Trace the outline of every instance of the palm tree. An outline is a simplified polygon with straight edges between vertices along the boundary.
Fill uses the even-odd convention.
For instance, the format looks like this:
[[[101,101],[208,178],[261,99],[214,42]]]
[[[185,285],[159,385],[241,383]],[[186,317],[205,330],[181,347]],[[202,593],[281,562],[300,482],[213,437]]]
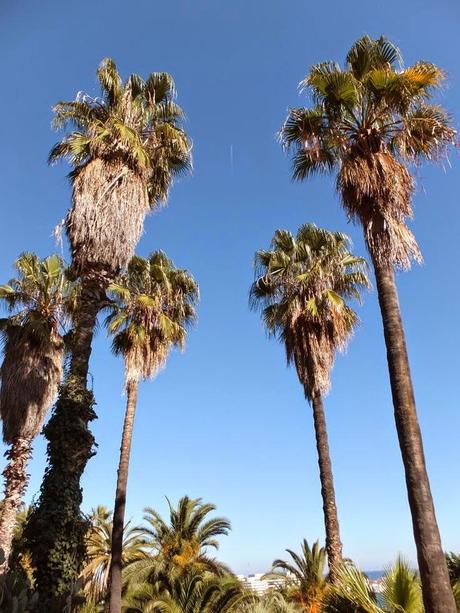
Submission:
[[[460,555],[451,552],[446,555],[446,559],[449,575],[451,586],[453,591],[456,604],[457,608],[457,611],[460,611]]]
[[[366,36],[356,42],[348,53],[344,70],[336,62],[326,62],[313,66],[301,86],[311,94],[312,107],[291,109],[281,132],[281,139],[285,147],[292,151],[293,178],[303,180],[315,173],[337,172],[337,188],[348,217],[362,225],[365,239],[374,267],[385,338],[396,425],[403,460],[426,611],[430,613],[454,613],[455,607],[449,583],[426,467],[412,384],[394,273],[394,268],[409,268],[412,259],[421,260],[421,255],[415,239],[406,224],[412,213],[413,179],[408,169],[408,163],[439,157],[456,135],[445,109],[431,102],[432,92],[440,87],[444,74],[435,64],[421,61],[403,70],[399,50],[384,37],[375,40]]]
[[[103,506],[93,509],[89,517],[90,525],[87,535],[87,560],[82,573],[84,590],[90,601],[96,604],[103,602],[108,597],[109,583],[109,572],[112,556],[112,536],[113,532],[112,513]],[[122,563],[124,567],[137,560],[143,559],[146,555],[143,548],[143,543],[137,527],[130,527],[129,521],[124,527],[122,538]]]
[[[7,573],[0,576],[0,611],[19,613],[28,613],[35,610],[38,603],[38,593],[33,591],[30,584],[25,577],[14,573]]]
[[[448,569],[450,580],[452,585],[456,583],[460,582],[460,555],[452,552],[446,554],[446,561]]]
[[[302,610],[297,604],[288,600],[281,592],[274,591],[270,591],[259,598],[255,597],[253,601],[246,604],[238,608],[239,613],[300,613]]]
[[[286,550],[292,559],[291,563],[278,558],[273,562],[272,571],[264,577],[269,578],[282,578],[285,582],[287,599],[299,605],[302,611],[309,613],[319,613],[326,599],[330,586],[324,574],[326,561],[326,549],[319,546],[319,541],[315,542],[311,548],[305,538],[302,543],[300,555],[289,549]]]
[[[381,603],[378,603],[374,593],[367,577],[351,564],[345,565],[340,572],[340,582],[335,586],[330,598],[331,606],[331,611],[337,612],[354,610],[360,613],[424,613],[422,594],[420,580],[418,573],[411,569],[408,563],[399,556],[394,565],[388,569],[382,580]]]
[[[421,590],[420,579],[417,572],[411,569],[408,563],[402,557],[398,557],[394,565],[387,572],[383,581],[383,590],[382,594],[385,602],[385,608],[390,613],[398,613],[403,610],[406,613],[423,613],[423,602]]]
[[[134,74],[123,82],[113,61],[105,58],[97,71],[102,96],[94,98],[80,92],[74,101],[58,103],[55,107],[55,128],[72,128],[52,149],[49,158],[51,163],[63,158],[71,164],[72,206],[63,223],[71,247],[73,272],[81,278],[81,298],[72,336],[72,352],[68,376],[60,392],[53,416],[45,433],[49,441],[48,454],[49,465],[43,481],[39,500],[29,524],[28,534],[37,572],[36,579],[43,602],[57,599],[56,608],[61,607],[60,601],[80,570],[84,555],[84,538],[87,527],[80,514],[81,494],[80,479],[88,460],[93,454],[94,441],[87,424],[95,418],[93,394],[86,387],[92,339],[98,313],[105,301],[105,291],[109,283],[134,255],[134,248],[142,232],[144,219],[148,211],[166,200],[174,177],[189,170],[191,164],[190,143],[181,126],[183,112],[175,102],[175,85],[168,73],[151,73],[146,80]],[[65,494],[60,486],[66,482]]]
[[[231,528],[230,522],[224,518],[219,517],[207,518],[216,509],[215,505],[208,503],[203,503],[200,498],[194,499],[184,496],[179,500],[176,509],[168,499],[169,513],[169,523],[165,521],[157,511],[150,507],[146,508],[144,518],[148,525],[141,528],[145,548],[150,554],[149,558],[131,565],[127,573],[128,580],[132,576],[142,581],[149,581],[151,577],[162,576],[180,575],[189,570],[195,572],[206,573],[218,576],[223,576],[230,573],[229,569],[224,565],[208,555],[208,548],[218,549],[219,545],[217,537],[228,534]]]
[[[6,453],[8,461],[3,473],[5,479],[4,496],[0,518],[0,546],[4,553],[5,562],[2,566],[2,573],[7,569],[17,517],[28,482],[27,465],[32,453],[33,440],[40,431],[47,413],[57,393],[62,374],[62,365],[64,353],[64,336],[67,315],[74,286],[67,279],[64,264],[56,254],[42,260],[32,253],[22,253],[15,263],[17,277],[10,280],[8,284],[0,286],[0,298],[12,314],[0,321],[0,332],[3,343],[3,362],[1,366],[0,413],[3,424],[3,440],[10,446]]]
[[[269,334],[279,338],[285,346],[288,363],[294,363],[306,397],[312,405],[322,493],[328,558],[332,581],[342,560],[342,552],[324,408],[322,400],[330,385],[330,374],[333,364],[336,350],[344,348],[357,322],[357,316],[345,300],[352,297],[359,299],[360,288],[368,286],[364,260],[353,256],[349,250],[349,239],[343,234],[326,231],[309,224],[301,227],[295,238],[290,232],[277,230],[272,241],[272,251],[258,251],[256,255],[256,279],[252,286],[250,295],[251,307],[261,309],[264,324]]]
[[[161,585],[149,583],[141,583],[133,584],[128,590],[124,600],[125,604],[124,611],[129,613],[229,613],[239,611],[239,606],[251,597],[244,592],[240,583],[233,577],[210,577],[190,569],[181,576],[173,576],[169,579],[163,579]]]
[[[8,572],[17,575],[22,575],[28,581],[30,585],[33,585],[33,571],[30,553],[26,545],[24,537],[24,529],[31,512],[31,506],[22,505],[16,516],[16,522],[12,541]]]
[[[121,601],[122,541],[130,454],[137,401],[138,384],[141,379],[153,378],[165,364],[169,352],[175,345],[184,349],[188,326],[195,318],[195,305],[198,298],[198,286],[187,271],[175,268],[171,260],[162,252],[158,251],[150,255],[148,259],[134,257],[129,264],[127,274],[117,283],[109,286],[109,295],[112,299],[107,322],[109,333],[113,335],[113,350],[116,355],[122,355],[125,362],[125,383],[127,398],[124,424],[120,452],[114,511],[112,548],[112,558],[110,570],[110,613],[121,613]]]

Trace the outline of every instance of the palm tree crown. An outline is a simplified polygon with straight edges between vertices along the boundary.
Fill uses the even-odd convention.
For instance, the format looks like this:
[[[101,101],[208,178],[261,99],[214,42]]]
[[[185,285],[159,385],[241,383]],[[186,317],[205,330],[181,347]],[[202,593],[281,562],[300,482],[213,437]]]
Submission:
[[[123,355],[125,360],[126,381],[137,381],[141,378],[154,377],[165,362],[170,349],[174,346],[183,348],[187,333],[187,326],[196,318],[195,307],[198,296],[198,287],[192,276],[185,270],[175,268],[171,260],[162,252],[158,251],[151,254],[148,259],[133,257],[129,265],[127,273],[116,283],[111,284],[108,289],[112,301],[109,314],[106,321],[109,333],[113,335],[113,342],[112,346],[114,353]]]
[[[394,564],[386,572],[382,580],[382,590],[379,600],[376,599],[374,591],[367,577],[350,563],[344,566],[339,573],[340,581],[334,588],[330,596],[331,607],[333,611],[359,611],[363,613],[423,613],[424,610],[420,580],[418,573],[410,568],[409,564],[402,558],[398,557]]]
[[[259,250],[256,255],[256,279],[252,286],[250,294],[251,306],[261,309],[263,321],[269,334],[276,336],[284,343],[288,362],[295,364],[299,378],[304,388],[306,396],[311,400],[315,393],[323,394],[329,389],[330,371],[333,363],[335,350],[344,348],[357,322],[357,315],[346,302],[349,298],[360,299],[360,289],[368,286],[365,260],[352,255],[349,250],[350,242],[345,234],[319,229],[311,223],[301,227],[295,237],[290,232],[278,230],[273,237],[271,251]]]
[[[338,171],[337,186],[349,218],[358,220],[363,224],[368,247],[376,260],[408,268],[411,258],[420,258],[420,253],[414,237],[405,224],[412,214],[411,198],[414,187],[412,178],[404,164],[422,159],[438,157],[456,137],[448,115],[442,107],[430,102],[431,94],[442,84],[443,72],[432,63],[421,61],[403,70],[399,50],[384,37],[375,40],[365,35],[353,45],[346,57],[346,65],[343,69],[335,62],[329,61],[314,65],[300,86],[311,95],[312,107],[291,109],[280,134],[283,145],[292,152],[293,177],[302,180],[315,173]]]
[[[89,518],[90,522],[87,538],[87,562],[83,570],[82,576],[84,583],[85,591],[93,602],[98,603],[107,596],[108,579],[111,557],[112,523],[112,512],[100,506],[92,510]],[[139,534],[139,528],[130,527],[129,522],[124,526],[123,551],[123,562],[124,566],[141,559],[146,555],[143,549],[143,542]]]
[[[143,219],[149,208],[167,199],[169,189],[175,176],[191,169],[191,145],[181,125],[183,111],[175,102],[175,86],[172,77],[166,73],[151,73],[145,80],[134,73],[123,83],[113,59],[103,59],[97,72],[102,96],[94,98],[79,92],[75,101],[57,103],[54,108],[54,125],[58,130],[70,126],[73,130],[52,148],[49,157],[50,163],[64,157],[72,165],[73,207],[64,223],[72,246],[73,264],[77,270],[102,264],[115,272],[126,265],[142,232]]]
[[[326,554],[326,549],[319,546],[318,540],[310,547],[308,543],[304,538],[301,547],[301,555],[289,549],[286,550],[292,561],[287,561],[280,559],[273,561],[272,572],[266,575],[267,578],[287,578],[287,592],[291,600],[301,605],[302,609],[311,613],[321,610],[321,606],[325,601],[329,586],[325,576]]]
[[[152,612],[156,611],[164,613],[228,613],[241,611],[240,605],[249,599],[249,595],[244,593],[241,585],[235,577],[218,577],[206,576],[199,572],[190,570],[181,576],[163,577],[161,584],[149,583],[136,583],[129,585],[127,592],[124,599],[125,606],[124,610],[128,613]]]
[[[206,548],[218,549],[219,545],[216,537],[229,534],[231,526],[227,519],[219,517],[208,519],[206,517],[216,509],[215,505],[208,503],[203,503],[201,499],[191,499],[186,496],[179,500],[176,508],[168,501],[170,515],[168,524],[154,508],[145,508],[145,519],[148,525],[143,531],[145,538],[146,546],[155,553],[162,560],[184,569],[190,567],[220,572],[224,568],[206,555]]]
[[[64,344],[63,339],[70,312],[74,309],[76,297],[75,284],[68,280],[64,264],[56,254],[41,260],[33,253],[23,253],[14,264],[18,275],[0,288],[0,298],[11,313],[10,317],[0,320],[0,329],[4,344],[4,358],[1,370],[0,414],[3,421],[3,434],[5,442],[10,443],[18,436],[29,438],[37,435],[41,428],[45,416],[57,391],[57,387],[61,379]]]

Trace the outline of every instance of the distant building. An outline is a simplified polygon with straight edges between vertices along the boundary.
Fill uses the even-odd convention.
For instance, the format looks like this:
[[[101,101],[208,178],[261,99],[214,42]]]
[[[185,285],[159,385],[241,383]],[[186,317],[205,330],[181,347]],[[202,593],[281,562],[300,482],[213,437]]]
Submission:
[[[383,592],[383,583],[381,578],[379,579],[373,579],[369,580],[369,583],[371,588],[375,594],[379,594]]]
[[[285,583],[285,579],[281,578],[277,578],[263,579],[265,573],[257,573],[259,574],[241,575],[237,575],[237,577],[245,587],[253,591],[258,594],[262,594],[266,592],[271,589],[278,588],[282,587]]]

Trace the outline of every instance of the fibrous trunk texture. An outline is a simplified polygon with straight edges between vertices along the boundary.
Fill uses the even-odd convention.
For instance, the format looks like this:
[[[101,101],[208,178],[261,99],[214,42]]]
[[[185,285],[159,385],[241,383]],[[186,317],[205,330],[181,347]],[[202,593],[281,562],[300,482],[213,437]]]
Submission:
[[[28,483],[29,476],[27,472],[27,465],[32,453],[32,438],[28,437],[19,437],[13,441],[9,450],[5,453],[8,463],[2,474],[5,479],[4,496],[0,518],[0,547],[3,551],[5,561],[0,567],[0,572],[5,572],[8,567],[17,515],[22,503],[22,499]]]
[[[332,466],[330,455],[325,415],[321,394],[317,393],[312,396],[312,403],[315,433],[318,457],[323,505],[326,539],[326,546],[331,582],[336,582],[337,578],[337,573],[342,563],[342,548],[333,479]]]
[[[381,263],[393,262],[398,267],[404,269],[409,268],[412,260],[421,261],[421,254],[414,236],[407,225],[407,220],[413,216],[411,197],[414,189],[414,181],[407,168],[379,143],[376,143],[377,147],[366,154],[356,154],[360,147],[359,143],[353,146],[341,167],[338,179],[338,187],[350,219],[359,220],[363,227],[365,240],[373,258]]]
[[[121,613],[122,577],[123,531],[124,531],[125,511],[129,464],[132,439],[137,400],[137,382],[130,379],[127,383],[127,402],[121,444],[113,519],[111,561],[109,576],[109,613]]]
[[[87,389],[87,379],[92,340],[98,312],[104,299],[106,282],[96,278],[82,279],[81,299],[72,338],[72,356],[68,375],[60,390],[53,414],[44,431],[48,444],[47,448],[48,464],[41,487],[39,500],[33,511],[26,529],[26,535],[32,555],[37,589],[40,594],[39,611],[62,612],[63,604],[71,593],[84,561],[86,551],[85,537],[88,526],[80,511],[82,496],[80,480],[88,461],[94,454],[94,439],[89,428],[89,422],[96,418],[93,393]]]
[[[89,269],[107,272],[115,274],[127,265],[143,232],[143,224],[150,207],[145,181],[121,160],[108,161],[103,159],[94,159],[85,166],[75,179],[72,194],[73,205],[65,221],[66,230],[72,249],[72,264],[79,274]]]
[[[32,439],[40,432],[45,418],[55,398],[61,381],[64,346],[62,339],[56,334],[45,341],[37,338],[32,325],[26,324],[22,326],[9,326],[7,330],[7,340],[4,351],[4,359],[1,367],[0,414],[3,424],[3,438],[6,443],[12,444],[19,438]]]
[[[396,426],[404,467],[409,502],[411,513],[424,601],[425,613],[456,613],[456,608],[450,584],[433,502],[425,461],[422,439],[418,421],[399,303],[393,270],[392,266],[379,263],[379,259],[373,257],[379,300],[383,323]]]

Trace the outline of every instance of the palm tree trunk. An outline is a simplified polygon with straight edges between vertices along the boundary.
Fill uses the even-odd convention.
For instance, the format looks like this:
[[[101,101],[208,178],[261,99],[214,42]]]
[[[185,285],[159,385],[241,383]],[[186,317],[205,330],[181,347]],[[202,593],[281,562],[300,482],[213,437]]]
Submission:
[[[425,613],[457,613],[451,588],[445,559],[442,547],[425,461],[422,439],[418,421],[404,333],[393,267],[382,265],[373,257],[380,308],[382,316],[396,426],[405,472],[406,485],[411,513],[425,608]]]
[[[137,400],[137,393],[138,385],[137,381],[129,380],[127,384],[127,402],[121,443],[113,520],[111,558],[109,577],[109,613],[121,613],[122,575],[123,536],[126,498],[130,454]]]
[[[80,510],[82,500],[81,477],[88,461],[94,454],[94,438],[88,425],[96,416],[94,409],[94,395],[87,388],[87,380],[92,341],[98,313],[105,299],[105,292],[108,281],[100,276],[82,278],[80,304],[72,334],[72,352],[69,372],[59,392],[52,416],[44,430],[48,444],[47,449],[48,465],[42,483],[38,503],[34,508],[26,527],[26,536],[32,556],[35,582],[40,595],[39,610],[48,613],[61,610],[80,572],[86,553],[85,538],[88,526]]]
[[[72,351],[70,367],[70,375],[79,379],[82,386],[86,387],[93,336],[96,324],[98,313],[102,306],[105,298],[105,293],[108,283],[105,279],[91,277],[88,279],[82,279],[82,284],[80,300],[80,307],[76,317],[75,326],[72,332]]]
[[[9,461],[3,472],[5,480],[4,499],[0,519],[0,547],[3,551],[4,557],[4,562],[0,566],[0,572],[3,573],[8,569],[8,563],[12,546],[13,535],[16,523],[16,517],[22,503],[22,499],[28,483],[29,477],[27,470],[27,465],[32,453],[32,438],[17,437],[4,455]]]
[[[333,480],[332,467],[329,448],[325,414],[322,399],[320,393],[315,393],[312,398],[312,403],[314,422],[321,486],[326,537],[326,546],[331,582],[336,582],[337,578],[337,571],[342,563],[342,545],[340,537],[339,525]]]

